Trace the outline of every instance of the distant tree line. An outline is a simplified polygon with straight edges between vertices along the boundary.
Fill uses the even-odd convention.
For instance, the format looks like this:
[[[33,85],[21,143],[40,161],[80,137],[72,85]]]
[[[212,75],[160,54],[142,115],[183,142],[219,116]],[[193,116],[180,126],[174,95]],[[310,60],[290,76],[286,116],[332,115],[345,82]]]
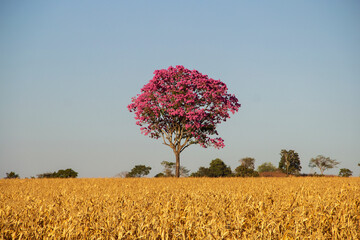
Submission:
[[[246,157],[239,160],[240,164],[233,172],[229,166],[227,166],[221,159],[217,158],[211,161],[208,167],[201,166],[196,172],[189,174],[190,171],[185,167],[181,165],[180,172],[180,176],[183,177],[247,177],[272,176],[284,175],[304,176],[320,176],[324,175],[324,171],[336,167],[340,162],[321,155],[311,159],[309,163],[309,167],[314,168],[319,168],[321,174],[319,175],[315,172],[314,174],[301,174],[301,163],[299,155],[296,151],[290,150],[282,149],[280,153],[280,160],[277,168],[270,162],[261,163],[255,171],[255,159],[251,157]],[[144,165],[137,165],[129,172],[123,172],[117,175],[123,177],[142,177],[147,175],[150,173],[151,167],[147,167]],[[164,168],[162,172],[158,173],[154,177],[175,177],[175,162],[162,161],[161,164]],[[352,176],[352,171],[343,167],[337,175],[344,177]]]
[[[38,178],[76,178],[78,175],[78,173],[70,168],[69,169],[63,170],[59,170],[56,172],[51,172],[40,174],[37,175]]]
[[[288,175],[303,176],[323,176],[325,171],[334,168],[341,163],[331,158],[319,155],[309,161],[309,167],[314,168],[318,168],[320,171],[320,175],[316,173],[310,174],[300,174],[301,168],[301,164],[299,154],[293,150],[288,150],[282,149],[280,153],[280,161],[277,169],[271,162],[266,162],[258,166],[255,171],[255,159],[250,157],[246,157],[239,160],[240,164],[233,172],[221,159],[217,158],[211,161],[208,167],[199,167],[198,171],[191,173],[186,167],[182,166],[180,168],[180,177],[248,177],[271,176],[276,176],[276,174],[270,174],[276,172]],[[152,168],[144,165],[135,165],[130,172],[122,172],[116,175],[119,177],[135,178],[145,176],[149,174]],[[53,172],[42,173],[37,175],[38,178],[76,178],[79,173],[69,168],[64,170],[60,170]],[[164,161],[160,163],[163,167],[163,171],[155,175],[154,177],[175,177],[175,162]],[[350,177],[354,173],[349,169],[345,168],[341,168],[338,175],[342,177]],[[5,179],[13,179],[20,178],[19,174],[18,174],[13,171],[6,173]],[[360,163],[357,164],[360,168]]]

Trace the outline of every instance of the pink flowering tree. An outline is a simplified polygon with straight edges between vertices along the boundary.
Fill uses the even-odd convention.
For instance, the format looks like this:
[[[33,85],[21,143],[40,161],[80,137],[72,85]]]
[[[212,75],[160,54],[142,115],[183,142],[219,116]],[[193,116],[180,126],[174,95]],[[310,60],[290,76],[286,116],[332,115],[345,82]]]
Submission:
[[[218,124],[230,117],[230,112],[234,114],[239,109],[240,105],[237,98],[233,95],[228,94],[226,85],[219,80],[215,80],[194,70],[187,69],[182,66],[171,67],[171,66],[167,69],[155,70],[153,79],[141,89],[141,93],[132,98],[132,103],[128,105],[129,111],[135,113],[136,124],[140,126],[142,134],[147,135],[154,139],[162,138],[164,144],[170,147],[174,152],[176,159],[176,169],[175,176],[179,178],[180,162],[180,155],[183,150],[193,144],[199,144],[203,147],[213,146],[216,148],[221,148],[225,147],[223,139],[214,136],[218,135],[216,128]]]

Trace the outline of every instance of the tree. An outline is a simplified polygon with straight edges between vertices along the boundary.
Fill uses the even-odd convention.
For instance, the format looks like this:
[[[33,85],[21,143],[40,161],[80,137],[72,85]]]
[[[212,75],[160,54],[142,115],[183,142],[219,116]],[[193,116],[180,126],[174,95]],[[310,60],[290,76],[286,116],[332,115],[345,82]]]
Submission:
[[[218,158],[211,161],[209,169],[210,177],[224,177],[231,176],[232,174],[231,168],[226,165],[221,159]]]
[[[40,178],[55,178],[56,172],[50,173],[52,172],[48,172],[46,173],[38,174],[37,177]]]
[[[298,174],[301,170],[302,166],[301,168],[299,155],[294,150],[290,150],[288,151],[284,149],[282,149],[280,155],[281,155],[281,159],[279,163],[279,169],[286,173],[287,174]]]
[[[162,165],[164,166],[164,170],[163,171],[164,177],[172,177],[174,176],[173,171],[175,167],[175,163],[174,162],[162,161],[161,164]]]
[[[167,69],[155,70],[153,79],[141,89],[141,93],[132,98],[132,103],[128,105],[128,110],[135,113],[136,124],[139,125],[142,133],[156,139],[162,138],[164,144],[172,149],[175,155],[176,163],[176,169],[175,176],[180,177],[180,156],[181,152],[191,145],[198,144],[203,147],[213,146],[218,149],[224,147],[223,139],[211,136],[218,135],[216,126],[230,117],[229,112],[235,113],[239,109],[240,105],[237,98],[233,95],[228,94],[226,85],[219,80],[215,80],[195,70],[190,71],[182,66],[170,67]]]
[[[232,172],[230,167],[225,164],[221,159],[218,158],[211,161],[210,166],[209,168],[204,167],[200,167],[198,171],[194,173],[191,174],[191,177],[227,177],[232,176]]]
[[[209,168],[203,167],[199,167],[198,171],[191,174],[190,176],[193,177],[210,177],[210,172]]]
[[[190,172],[190,170],[183,166],[180,166],[180,176],[183,177],[188,177]]]
[[[235,176],[240,177],[258,177],[259,175],[259,173],[252,168],[248,168],[243,165],[238,166],[235,170]]]
[[[76,178],[78,175],[78,173],[73,170],[69,168],[69,169],[64,170],[60,170],[56,173],[56,177],[59,178]]]
[[[346,168],[342,168],[341,170],[340,168],[339,175],[339,176],[344,177],[348,177],[352,176],[352,171]]]
[[[154,176],[155,178],[162,177],[166,177],[164,173],[159,173]]]
[[[19,178],[19,175],[12,171],[10,173],[6,173],[6,177],[4,178],[9,179],[14,179]]]
[[[140,177],[148,175],[150,173],[151,167],[148,167],[144,165],[135,165],[135,167],[125,176],[128,177]]]
[[[309,163],[309,167],[314,168],[314,167],[318,167],[321,172],[321,175],[323,175],[324,171],[328,169],[331,169],[337,166],[340,162],[337,161],[328,157],[324,157],[323,155],[319,155],[315,158],[312,158]]]
[[[174,177],[175,165],[175,163],[173,162],[164,161],[160,164],[164,166],[163,175],[159,175],[158,177]],[[188,177],[189,173],[189,170],[185,167],[184,166],[180,166],[180,176],[183,177]]]
[[[236,168],[235,171],[235,176],[242,177],[252,177],[259,176],[259,173],[253,169],[255,168],[254,165],[255,159],[250,157],[246,157],[241,159],[238,161],[242,164]]]
[[[49,172],[41,174],[37,174],[38,178],[76,178],[78,175],[78,173],[70,168],[69,169],[63,170],[59,170],[56,172],[52,172],[54,173]]]
[[[239,160],[241,164],[241,166],[244,166],[245,168],[254,170],[255,167],[254,166],[255,159],[250,157],[245,157],[247,158],[241,158],[243,159]]]
[[[270,162],[266,162],[264,163],[259,166],[258,166],[257,170],[259,173],[264,172],[273,172],[277,170],[277,168]]]

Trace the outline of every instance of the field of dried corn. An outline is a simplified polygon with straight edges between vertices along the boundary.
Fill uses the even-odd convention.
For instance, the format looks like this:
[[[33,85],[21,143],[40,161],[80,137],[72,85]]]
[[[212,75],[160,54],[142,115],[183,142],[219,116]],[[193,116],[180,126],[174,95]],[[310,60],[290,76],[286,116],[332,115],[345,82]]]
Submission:
[[[360,178],[332,178],[320,177],[318,178],[226,178],[220,179],[196,178],[128,179],[46,179],[0,180],[0,239],[241,239],[360,239]]]

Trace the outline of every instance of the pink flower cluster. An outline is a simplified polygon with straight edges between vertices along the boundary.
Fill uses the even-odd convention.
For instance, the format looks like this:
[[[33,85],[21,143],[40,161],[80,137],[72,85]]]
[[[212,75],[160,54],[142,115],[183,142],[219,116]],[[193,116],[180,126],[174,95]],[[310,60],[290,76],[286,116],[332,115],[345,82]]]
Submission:
[[[128,105],[129,111],[134,112],[137,125],[141,126],[141,132],[146,135],[150,134],[151,138],[158,138],[167,135],[169,141],[177,139],[190,139],[192,144],[197,143],[204,147],[212,145],[217,148],[224,148],[224,141],[220,138],[211,138],[212,135],[219,135],[215,126],[230,117],[229,112],[234,113],[239,110],[240,105],[237,98],[233,95],[228,94],[226,85],[219,80],[215,80],[194,70],[188,70],[182,66],[170,67],[167,69],[155,70],[153,79],[141,89],[141,93],[132,98],[132,103]]]

